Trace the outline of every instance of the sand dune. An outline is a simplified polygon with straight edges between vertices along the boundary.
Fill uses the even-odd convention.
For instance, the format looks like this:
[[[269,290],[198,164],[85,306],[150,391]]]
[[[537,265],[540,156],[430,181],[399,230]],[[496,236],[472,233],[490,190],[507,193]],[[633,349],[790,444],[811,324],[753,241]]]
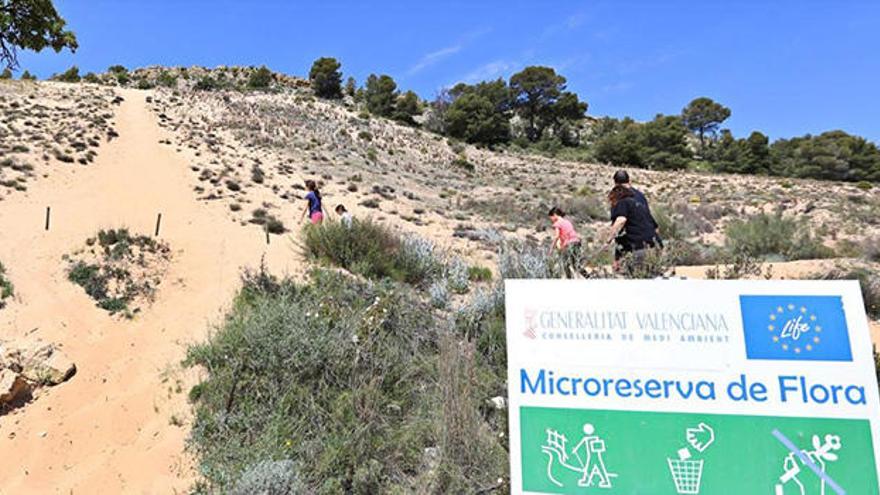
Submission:
[[[478,228],[498,226],[510,209],[502,202],[497,211],[470,214],[459,196],[447,198],[443,191],[456,189],[466,201],[470,190],[462,186],[492,176],[514,181],[535,167],[558,167],[562,163],[546,159],[516,158],[474,150],[469,151],[488,170],[476,179],[443,166],[430,166],[431,160],[445,156],[447,146],[406,129],[403,149],[423,149],[426,157],[382,155],[389,168],[355,156],[348,160],[315,158],[308,145],[295,156],[275,156],[229,138],[226,147],[196,141],[211,128],[211,121],[192,119],[205,127],[189,128],[188,108],[178,109],[175,123],[159,126],[160,113],[146,103],[147,96],[167,98],[167,94],[116,89],[125,101],[115,109],[113,127],[121,136],[101,146],[93,164],[58,168],[28,183],[27,191],[7,195],[0,204],[0,256],[16,286],[16,299],[0,313],[0,338],[19,342],[37,339],[60,344],[78,366],[77,376],[62,385],[40,391],[34,403],[0,417],[0,493],[184,493],[196,478],[192,463],[183,450],[191,414],[185,395],[197,377],[179,367],[189,343],[201,341],[222,315],[238,285],[241,266],[257,266],[263,256],[269,268],[277,274],[302,272],[305,264],[291,236],[273,236],[269,246],[260,227],[246,223],[250,209],[272,202],[271,212],[295,232],[300,205],[290,201],[299,194],[292,183],[301,173],[324,176],[331,201],[345,201],[358,214],[375,216],[457,248],[477,260],[491,259],[490,246],[452,235],[472,223]],[[158,212],[163,214],[161,238],[170,245],[174,255],[155,302],[131,320],[111,316],[66,278],[64,255],[79,247],[99,229],[125,226],[135,233],[152,234]],[[774,276],[787,278],[817,272],[831,261],[774,264]],[[265,163],[266,185],[230,191],[229,180],[245,183],[253,165]],[[605,168],[569,164],[572,177],[592,172],[591,181],[599,183],[608,175]],[[664,191],[672,175],[647,174],[662,201],[676,195]],[[386,123],[371,123],[370,133],[402,140]],[[300,128],[316,127],[308,142],[322,143],[324,128],[303,117]],[[526,182],[489,192],[503,198],[530,188]],[[519,236],[546,235],[546,231],[521,225],[509,230]],[[383,192],[390,197],[380,208],[359,208],[357,200],[384,199]],[[679,275],[703,277],[706,266],[681,269]],[[45,207],[52,207],[51,230],[44,231]],[[249,206],[236,216],[230,209],[231,204]],[[729,201],[741,200],[743,195],[731,189]],[[880,325],[873,324],[874,341],[880,340]],[[399,196],[384,191],[391,183]],[[345,112],[339,111],[339,122],[348,121]],[[806,182],[796,187],[820,189]],[[350,145],[342,142],[340,149],[348,153]],[[299,150],[286,144],[278,149]]]
[[[36,183],[25,194],[7,198],[0,209],[0,255],[16,283],[17,299],[0,314],[3,339],[39,339],[59,343],[78,366],[78,374],[66,384],[44,391],[32,404],[0,418],[0,451],[7,453],[0,465],[0,493],[168,493],[185,490],[192,480],[191,464],[183,454],[187,428],[171,425],[172,417],[188,422],[186,396],[191,380],[178,371],[177,363],[185,356],[185,344],[202,339],[235,291],[241,266],[257,265],[264,254],[272,270],[293,272],[300,267],[298,256],[288,240],[276,236],[268,247],[260,228],[239,226],[224,219],[225,211],[220,205],[199,203],[193,195],[185,157],[157,143],[164,136],[146,106],[144,91],[119,91],[126,101],[116,110],[116,126],[121,136],[106,146],[92,166],[63,169]],[[100,310],[82,290],[65,279],[63,255],[79,246],[100,228],[122,226],[151,235],[158,212],[163,213],[161,237],[171,245],[175,257],[155,303],[132,321],[115,318]],[[44,232],[43,217],[47,205],[52,207],[51,229]]]

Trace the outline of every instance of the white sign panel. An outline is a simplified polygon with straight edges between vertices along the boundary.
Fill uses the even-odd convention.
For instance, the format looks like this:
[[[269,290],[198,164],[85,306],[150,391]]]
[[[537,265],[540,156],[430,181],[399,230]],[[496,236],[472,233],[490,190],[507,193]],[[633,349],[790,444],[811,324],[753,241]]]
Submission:
[[[506,284],[511,480],[513,493],[612,494],[652,495],[675,494],[742,495],[878,494],[877,438],[880,433],[880,402],[868,326],[858,283],[845,281],[556,280],[510,280]]]

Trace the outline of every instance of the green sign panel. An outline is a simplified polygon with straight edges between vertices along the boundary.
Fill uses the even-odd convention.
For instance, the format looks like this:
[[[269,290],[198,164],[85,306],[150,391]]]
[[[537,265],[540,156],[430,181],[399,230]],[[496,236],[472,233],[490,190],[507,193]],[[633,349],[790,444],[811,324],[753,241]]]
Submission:
[[[879,495],[870,425],[867,420],[778,417],[520,407],[522,491],[567,494],[647,494],[777,495],[834,494],[841,490],[850,495]]]

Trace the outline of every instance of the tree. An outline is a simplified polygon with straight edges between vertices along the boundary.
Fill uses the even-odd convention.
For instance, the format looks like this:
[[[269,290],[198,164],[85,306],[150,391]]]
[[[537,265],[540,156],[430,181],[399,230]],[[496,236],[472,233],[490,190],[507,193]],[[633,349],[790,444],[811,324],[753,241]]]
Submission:
[[[30,81],[38,79],[37,78],[27,70],[26,70],[21,74],[20,79],[24,81],[26,80]]]
[[[692,157],[686,142],[687,130],[679,116],[666,116],[658,114],[655,119],[642,125],[639,140],[644,165],[649,169],[666,170],[676,170],[686,168],[689,161]]]
[[[394,119],[407,124],[414,125],[415,123],[413,117],[421,113],[421,103],[416,93],[410,90],[404,93],[397,98],[393,115]]]
[[[252,72],[249,76],[247,87],[253,89],[264,89],[269,87],[273,79],[273,73],[264,65]]]
[[[100,81],[96,74],[92,72],[88,72],[82,78],[84,82],[91,83],[99,83]]]
[[[771,173],[778,175],[829,180],[858,181],[880,181],[880,150],[877,145],[861,137],[837,130],[823,133],[817,136],[808,135],[790,139],[779,139],[770,146],[771,164]]]
[[[313,89],[316,95],[323,98],[329,98],[333,99],[342,97],[341,82],[342,75],[339,70],[342,65],[334,58],[326,57],[322,57],[314,61],[309,74],[309,78]]]
[[[605,117],[595,125],[593,131],[596,135],[594,150],[594,155],[598,161],[620,167],[625,166],[644,167],[643,159],[641,155],[638,142],[640,138],[640,125],[628,117],[622,120]]]
[[[693,100],[682,111],[681,117],[687,129],[697,134],[700,140],[701,153],[705,148],[705,136],[709,135],[713,136],[719,127],[732,114],[730,109],[706,97],[701,97]]]
[[[641,124],[628,118],[621,121],[606,119],[601,124],[601,135],[597,140],[595,146],[595,155],[598,160],[617,166],[629,166],[663,170],[674,170],[686,168],[691,157],[685,138],[687,130],[678,116],[657,115],[654,120]]]
[[[551,67],[531,66],[510,77],[510,88],[513,98],[513,106],[516,112],[526,123],[526,138],[532,142],[539,141],[547,128],[553,127],[558,129],[562,124],[581,118],[586,111],[588,104],[580,102],[574,93],[566,92],[566,78],[557,74]]]
[[[393,79],[387,75],[376,76],[374,73],[367,78],[364,95],[368,111],[375,115],[389,117],[393,114],[397,95],[397,86]]]
[[[80,77],[79,70],[77,66],[73,66],[66,71],[60,74],[55,75],[52,79],[57,81],[73,83],[79,82],[81,78]]]
[[[7,66],[0,74],[0,80],[11,80],[13,76],[11,69]]]
[[[57,53],[66,47],[73,52],[78,48],[76,37],[71,31],[65,30],[66,22],[57,12],[51,0],[0,0],[0,61],[9,68],[16,68],[18,64],[17,49],[28,49],[38,52],[49,46]]]
[[[443,95],[443,99],[435,102],[435,108],[443,107],[443,127],[450,136],[470,142],[492,145],[510,141],[510,115],[513,102],[510,89],[504,80],[499,78],[498,80],[478,83],[474,85],[459,83]]]
[[[354,78],[350,76],[347,78],[344,90],[345,94],[351,97],[355,96],[357,89],[356,82]]]
[[[445,112],[445,124],[447,134],[471,143],[480,143],[490,145],[506,142],[510,140],[510,127],[508,117],[502,113],[498,112],[497,107],[487,96],[471,92],[456,98]]]

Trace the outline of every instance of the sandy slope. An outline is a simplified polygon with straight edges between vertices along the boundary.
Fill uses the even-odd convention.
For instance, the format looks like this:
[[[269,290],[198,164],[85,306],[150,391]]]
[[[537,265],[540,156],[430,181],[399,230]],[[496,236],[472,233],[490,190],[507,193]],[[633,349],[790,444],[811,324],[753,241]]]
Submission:
[[[72,381],[48,390],[26,408],[0,418],[0,494],[39,493],[169,493],[185,491],[194,478],[191,464],[183,453],[190,412],[184,396],[193,380],[177,368],[188,343],[201,340],[220,315],[237,287],[240,266],[257,265],[262,255],[275,273],[300,271],[302,263],[289,240],[275,236],[268,247],[260,229],[229,221],[226,203],[198,203],[192,188],[198,184],[185,156],[157,143],[166,136],[144,104],[145,92],[131,90],[119,92],[127,99],[117,110],[115,127],[122,136],[103,147],[94,165],[68,166],[30,185],[27,193],[0,202],[0,255],[17,287],[17,300],[0,313],[0,338],[17,340],[39,338],[61,344],[80,369]],[[157,212],[163,212],[162,236],[176,253],[156,302],[132,322],[111,318],[65,278],[62,255],[79,247],[100,228],[124,225],[137,232],[152,233]],[[790,276],[817,268],[815,262],[802,262],[776,268],[776,276]],[[51,231],[43,231],[43,216],[47,204],[54,210]],[[280,209],[288,226],[294,206],[287,204]],[[705,272],[703,267],[680,273],[694,278]],[[171,425],[172,417],[183,419],[184,426]],[[875,342],[880,335],[880,327],[874,326]]]
[[[157,142],[164,136],[145,105],[145,92],[120,91],[126,99],[116,112],[116,126],[121,136],[103,148],[95,164],[86,167],[72,166],[32,185],[27,194],[0,202],[0,255],[17,287],[17,300],[0,314],[0,335],[5,339],[37,338],[60,343],[79,368],[73,380],[47,391],[26,408],[0,418],[0,493],[170,493],[184,490],[192,481],[192,469],[183,454],[187,426],[170,425],[172,416],[190,422],[185,397],[190,381],[176,366],[184,356],[187,343],[202,339],[234,292],[241,266],[258,264],[262,254],[275,272],[292,272],[298,269],[299,259],[288,240],[276,236],[268,247],[259,228],[239,226],[225,219],[223,206],[196,202],[185,159]],[[101,227],[127,226],[134,231],[152,233],[157,212],[163,212],[162,236],[175,252],[172,265],[155,303],[133,321],[115,319],[98,309],[83,291],[66,280],[62,255],[78,247]],[[45,206],[52,205],[52,227],[48,233],[42,228]]]

